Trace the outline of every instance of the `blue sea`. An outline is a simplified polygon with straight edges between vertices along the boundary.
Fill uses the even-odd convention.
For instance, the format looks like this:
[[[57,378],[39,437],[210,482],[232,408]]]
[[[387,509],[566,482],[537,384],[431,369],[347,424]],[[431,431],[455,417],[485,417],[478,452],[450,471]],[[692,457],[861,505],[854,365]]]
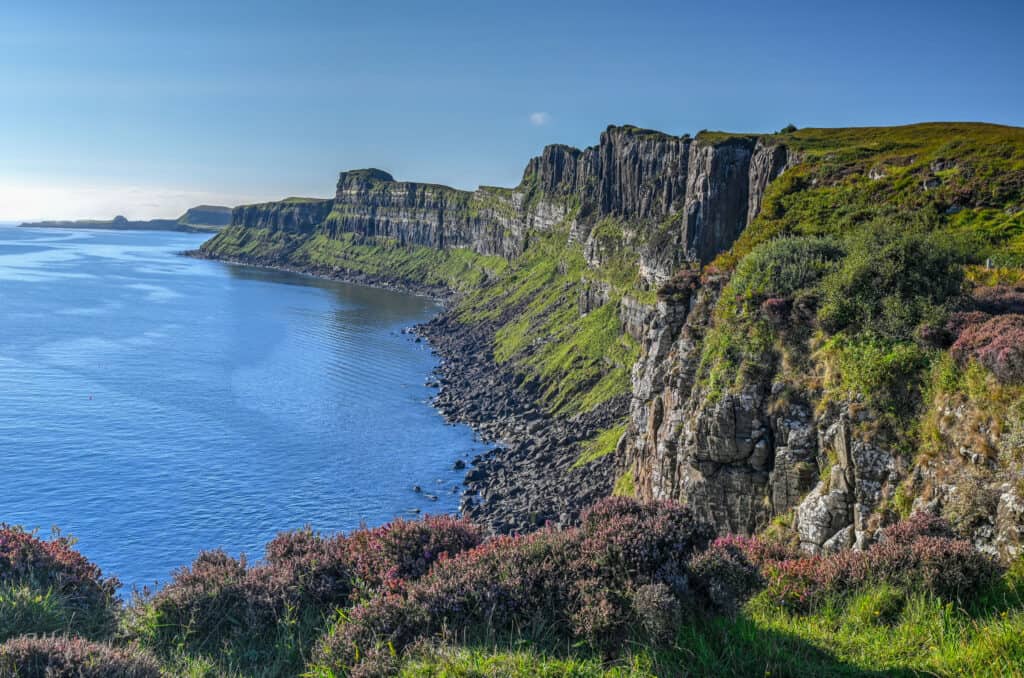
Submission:
[[[38,529],[47,536],[54,526],[78,539],[78,549],[129,588],[165,582],[174,568],[189,563],[201,549],[220,548],[258,560],[266,542],[278,532],[308,525],[323,532],[345,531],[420,512],[453,512],[457,507],[460,476],[451,465],[482,450],[469,428],[447,425],[430,404],[432,392],[424,383],[438,359],[401,329],[429,318],[440,309],[431,300],[411,295],[178,256],[177,252],[198,247],[207,235],[172,233],[0,228],[0,521]]]

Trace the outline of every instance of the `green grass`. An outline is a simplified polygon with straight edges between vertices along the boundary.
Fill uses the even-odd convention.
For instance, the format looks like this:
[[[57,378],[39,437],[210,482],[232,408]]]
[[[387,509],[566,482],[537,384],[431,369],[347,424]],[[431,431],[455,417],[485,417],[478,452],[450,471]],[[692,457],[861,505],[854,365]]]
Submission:
[[[309,237],[284,232],[230,226],[202,247],[212,255],[230,258],[258,257],[295,266],[311,266],[342,269],[374,276],[402,279],[422,284],[449,287],[456,290],[474,289],[491,277],[499,275],[509,264],[501,257],[478,255],[466,249],[439,250],[418,246],[404,246],[392,241],[381,240],[362,242],[354,234],[346,233],[335,239],[320,232]]]
[[[584,442],[582,452],[574,464],[574,468],[579,468],[615,452],[618,443],[627,428],[628,424],[626,422],[600,432],[588,441]]]
[[[29,633],[38,634],[52,634],[75,628],[77,621],[74,607],[65,598],[50,590],[43,590],[27,585],[0,583],[0,643],[16,635]]]
[[[612,496],[627,497],[631,498],[636,496],[635,478],[633,470],[628,468],[617,478],[613,488]]]
[[[953,240],[972,240],[971,254],[982,260],[990,256],[1003,265],[1023,265],[1020,235],[1024,232],[1024,129],[976,123],[929,123],[898,127],[874,128],[806,129],[770,136],[799,155],[801,161],[768,186],[759,217],[747,228],[733,248],[716,261],[717,266],[730,269],[759,243],[780,235],[837,235],[880,216],[912,215]],[[940,185],[924,190],[924,179],[935,176]],[[955,205],[970,205],[956,213]],[[932,164],[944,161],[953,168]]]
[[[402,676],[600,676],[604,677],[691,676],[916,676],[920,675],[998,677],[1024,674],[1024,611],[1019,580],[1011,574],[983,598],[966,609],[923,594],[907,594],[888,585],[876,585],[844,599],[828,600],[812,614],[793,614],[758,596],[734,616],[695,616],[685,621],[668,648],[634,647],[622,658],[606,663],[579,648],[544,648],[521,639],[490,647],[440,647],[423,653],[403,666]]]

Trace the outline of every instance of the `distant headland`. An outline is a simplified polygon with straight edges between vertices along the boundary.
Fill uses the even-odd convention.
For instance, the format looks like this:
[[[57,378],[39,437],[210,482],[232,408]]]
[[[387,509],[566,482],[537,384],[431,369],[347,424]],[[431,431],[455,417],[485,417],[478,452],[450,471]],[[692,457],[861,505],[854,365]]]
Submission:
[[[20,224],[21,227],[50,228],[77,228],[123,230],[152,230],[198,232],[214,232],[229,224],[231,219],[231,208],[223,206],[201,205],[189,209],[177,219],[158,219],[135,221],[119,215],[110,220],[76,220],[29,222]]]

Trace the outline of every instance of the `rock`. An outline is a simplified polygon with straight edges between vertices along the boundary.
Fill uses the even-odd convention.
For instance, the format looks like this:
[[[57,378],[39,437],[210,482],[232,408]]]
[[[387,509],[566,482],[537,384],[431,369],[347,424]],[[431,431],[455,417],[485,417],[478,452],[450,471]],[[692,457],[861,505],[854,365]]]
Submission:
[[[453,465],[453,470],[462,470],[466,468],[466,462],[460,459],[455,461]]]

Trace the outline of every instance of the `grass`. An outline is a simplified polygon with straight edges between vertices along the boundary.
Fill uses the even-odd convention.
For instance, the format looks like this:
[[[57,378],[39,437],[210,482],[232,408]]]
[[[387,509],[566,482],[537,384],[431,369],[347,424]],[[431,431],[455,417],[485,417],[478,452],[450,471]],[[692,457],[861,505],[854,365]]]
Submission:
[[[684,622],[671,645],[663,648],[636,647],[621,659],[608,663],[571,647],[556,652],[523,642],[510,641],[495,647],[440,647],[427,652],[402,667],[402,676],[601,676],[607,678],[689,676],[919,676],[1007,676],[1024,674],[1024,609],[1020,590],[1004,582],[990,593],[990,600],[965,609],[924,594],[907,594],[886,584],[873,586],[844,600],[829,600],[812,614],[792,614],[758,596],[734,616],[693,616]]]
[[[370,243],[362,242],[354,234],[346,233],[335,239],[321,233],[309,237],[277,231],[239,227],[229,227],[202,246],[207,253],[231,259],[257,257],[262,260],[277,261],[295,266],[310,266],[328,269],[336,269],[393,279],[403,279],[426,285],[443,286],[458,290],[474,289],[488,279],[499,274],[507,268],[507,261],[501,257],[478,255],[466,249],[438,250],[426,247],[400,245],[392,241],[377,240]]]
[[[785,144],[802,159],[767,188],[759,217],[746,229],[733,248],[715,261],[719,268],[731,268],[757,245],[780,235],[836,235],[875,218],[911,213],[951,240],[969,240],[971,253],[979,261],[992,257],[999,265],[1023,265],[1024,204],[1020,201],[1024,182],[1024,129],[976,123],[929,123],[899,127],[873,128],[805,129],[785,134],[771,135],[771,139]],[[939,184],[925,191],[923,182],[930,177],[938,180]]]
[[[615,452],[619,441],[629,425],[626,422],[600,432],[595,436],[583,444],[582,452],[574,464],[573,468],[580,468],[592,462],[607,456]]]
[[[43,634],[51,634],[69,630],[75,627],[77,621],[74,607],[63,597],[51,590],[42,590],[33,586],[0,582],[0,642],[17,635],[26,633]]]

